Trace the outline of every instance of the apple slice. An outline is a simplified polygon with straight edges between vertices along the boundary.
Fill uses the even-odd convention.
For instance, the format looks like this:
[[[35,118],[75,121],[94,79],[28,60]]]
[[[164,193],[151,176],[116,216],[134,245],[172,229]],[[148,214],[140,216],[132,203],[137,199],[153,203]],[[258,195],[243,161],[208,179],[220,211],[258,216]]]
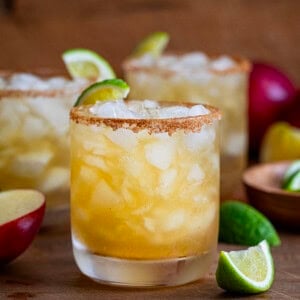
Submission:
[[[0,264],[4,264],[10,262],[26,250],[26,249],[31,243],[39,229],[43,219],[45,210],[45,198],[43,194],[34,190],[18,189],[20,190],[12,190],[0,192]]]

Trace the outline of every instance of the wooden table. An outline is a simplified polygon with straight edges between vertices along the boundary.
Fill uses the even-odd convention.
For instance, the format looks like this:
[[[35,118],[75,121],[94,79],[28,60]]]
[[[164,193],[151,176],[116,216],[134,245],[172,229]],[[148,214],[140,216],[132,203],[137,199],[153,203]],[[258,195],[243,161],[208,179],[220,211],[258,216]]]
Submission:
[[[58,226],[44,226],[32,245],[23,255],[13,262],[0,270],[0,299],[99,299],[216,299],[226,299],[239,297],[224,292],[218,287],[214,276],[217,263],[217,257],[206,278],[199,281],[179,287],[154,289],[131,289],[106,286],[96,283],[83,275],[76,266],[72,254],[69,223],[69,216],[67,212],[60,215],[65,221]],[[300,299],[300,235],[281,231],[282,246],[272,249],[273,256],[275,261],[276,273],[275,281],[271,289],[267,292],[259,295],[248,296],[252,299]],[[219,250],[230,250],[242,248],[231,245],[219,244]]]

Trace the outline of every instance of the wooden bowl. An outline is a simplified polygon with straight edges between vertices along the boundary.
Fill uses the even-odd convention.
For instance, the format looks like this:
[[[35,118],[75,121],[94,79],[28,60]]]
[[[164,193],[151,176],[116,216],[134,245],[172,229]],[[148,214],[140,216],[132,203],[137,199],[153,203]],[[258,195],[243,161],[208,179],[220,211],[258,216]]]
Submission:
[[[300,192],[290,192],[286,191],[281,188],[282,179],[284,174],[291,162],[285,161],[280,162],[269,163],[263,164],[259,164],[249,168],[243,173],[243,182],[246,190],[248,201],[275,223],[298,231],[300,228]]]

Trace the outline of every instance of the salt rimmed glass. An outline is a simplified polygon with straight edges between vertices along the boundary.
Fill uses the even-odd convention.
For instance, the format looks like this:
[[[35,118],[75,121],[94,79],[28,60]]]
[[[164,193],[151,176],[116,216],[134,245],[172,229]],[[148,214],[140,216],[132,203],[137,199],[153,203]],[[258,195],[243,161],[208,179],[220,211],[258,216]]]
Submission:
[[[126,119],[104,118],[91,114],[89,105],[72,108],[71,115],[71,220],[73,251],[76,263],[82,272],[89,277],[102,283],[126,286],[148,286],[179,285],[199,279],[208,271],[216,250],[218,232],[219,210],[219,127],[220,112],[215,108],[205,105],[209,112],[205,115],[163,119]],[[193,104],[181,104],[189,108]]]
[[[221,130],[221,196],[224,200],[234,196],[241,186],[241,176],[247,162],[247,145],[248,141],[247,126],[247,99],[248,79],[250,67],[250,63],[244,59],[222,56],[211,57],[199,52],[176,55],[166,54],[156,58],[147,55],[140,58],[126,60],[123,66],[126,80],[131,88],[130,98],[135,99],[155,99],[159,101],[168,101],[170,98],[173,101],[181,101],[184,99],[189,102],[210,104],[221,109],[222,113]]]
[[[1,190],[20,188],[27,188],[38,189],[46,195],[47,210],[53,210],[61,209],[67,207],[69,200],[69,112],[80,92],[88,84],[85,80],[73,81],[62,77],[50,76],[48,71],[40,71],[36,74],[26,73],[0,72],[0,78],[0,186]]]

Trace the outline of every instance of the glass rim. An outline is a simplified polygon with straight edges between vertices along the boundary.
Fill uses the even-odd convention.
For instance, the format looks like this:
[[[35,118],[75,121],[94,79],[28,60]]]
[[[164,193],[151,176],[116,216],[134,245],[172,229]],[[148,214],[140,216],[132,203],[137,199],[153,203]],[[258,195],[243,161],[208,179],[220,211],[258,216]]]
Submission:
[[[184,51],[173,52],[168,52],[164,53],[159,57],[164,57],[175,56],[179,57],[190,54],[195,53],[200,53],[206,55],[210,60],[225,56],[231,59],[235,62],[235,65],[224,70],[220,70],[211,68],[202,69],[201,67],[200,71],[204,71],[216,75],[223,75],[241,73],[245,73],[250,72],[252,66],[251,61],[241,56],[230,55],[224,54],[208,54],[204,52],[200,51],[192,51],[182,52]],[[123,62],[122,67],[124,71],[133,71],[142,72],[140,71],[151,73],[158,73],[163,75],[170,76],[178,73],[179,71],[165,69],[155,66],[143,66],[139,65],[138,61],[140,60],[140,57],[129,57]]]
[[[146,118],[142,119],[110,118],[96,116],[91,114],[88,110],[92,105],[83,105],[72,108],[70,112],[70,120],[76,123],[89,126],[92,125],[99,127],[103,125],[110,127],[114,130],[121,129],[128,129],[134,132],[138,132],[146,129],[150,133],[161,133],[166,132],[171,134],[178,130],[182,130],[190,132],[199,132],[204,125],[211,125],[213,122],[221,119],[221,111],[215,107],[207,104],[184,102],[169,102],[163,101],[159,104],[191,107],[197,105],[202,105],[211,112],[205,115],[201,115],[171,118]]]
[[[44,97],[53,98],[61,96],[66,96],[71,95],[78,92],[79,93],[91,83],[89,82],[80,84],[78,81],[78,85],[71,88],[64,88],[66,87],[43,90],[31,88],[29,89],[0,89],[0,100],[3,98],[29,98]],[[15,74],[26,73],[24,74],[34,75],[43,79],[48,79],[56,77],[61,77],[70,81],[70,82],[75,80],[67,77],[66,73],[62,72],[63,71],[58,69],[44,68],[37,68],[30,70],[0,70],[0,78],[9,78]]]

